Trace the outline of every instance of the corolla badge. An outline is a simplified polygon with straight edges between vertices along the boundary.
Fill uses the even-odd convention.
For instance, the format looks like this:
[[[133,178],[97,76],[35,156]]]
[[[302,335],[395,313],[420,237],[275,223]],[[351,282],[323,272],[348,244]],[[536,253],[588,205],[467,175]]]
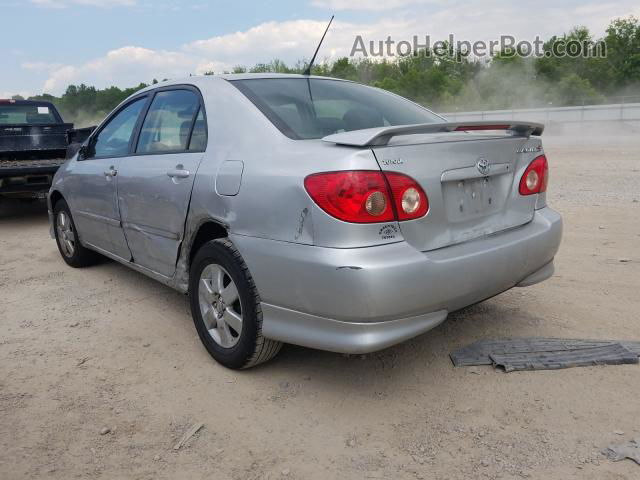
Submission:
[[[516,153],[536,153],[542,151],[542,145],[537,145],[539,146],[531,147],[523,147],[516,150]]]
[[[382,161],[383,165],[400,165],[404,164],[404,163],[403,159],[399,158],[394,158],[392,159],[383,159]]]
[[[490,165],[487,159],[483,157],[481,157],[477,160],[476,166],[479,172],[483,175],[488,175],[490,171]]]

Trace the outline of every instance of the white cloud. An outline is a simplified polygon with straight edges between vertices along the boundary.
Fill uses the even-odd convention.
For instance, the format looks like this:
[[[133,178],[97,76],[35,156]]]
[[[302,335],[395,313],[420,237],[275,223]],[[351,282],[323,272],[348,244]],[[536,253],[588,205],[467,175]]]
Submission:
[[[276,58],[289,62],[311,57],[327,25],[326,21],[304,20],[264,23],[243,32],[237,32],[204,40],[195,41],[184,46],[181,51],[209,59],[229,68],[235,65],[252,65],[256,63],[269,61]],[[319,58],[348,55],[357,31],[372,33],[381,30],[381,25],[391,25],[387,22],[378,23],[371,27],[341,22],[334,22],[324,42]]]
[[[149,81],[153,78],[162,79],[168,77],[184,76],[192,72],[198,60],[180,52],[154,50],[132,46],[126,46],[109,52],[104,56],[78,66],[70,65],[63,66],[54,70],[44,84],[43,91],[53,93],[60,93],[69,83],[84,83],[104,87],[114,85],[136,85],[142,81]]]
[[[219,73],[239,65],[249,66],[278,58],[290,64],[311,56],[326,26],[326,20],[293,20],[280,22],[268,22],[240,31],[191,42],[171,50],[158,50],[136,46],[128,46],[112,50],[85,63],[53,66],[40,62],[23,63],[23,68],[38,69],[48,74],[43,90],[58,95],[71,83],[85,83],[101,88],[112,85],[129,86],[156,79],[181,77],[212,70]],[[449,33],[454,33],[458,40],[488,40],[497,38],[502,34],[511,34],[520,39],[533,40],[536,35],[546,38],[554,34],[560,34],[577,25],[587,25],[596,36],[601,35],[612,18],[625,16],[638,10],[635,0],[619,0],[606,10],[585,7],[569,8],[550,0],[540,0],[536,8],[536,22],[531,22],[530,5],[514,3],[505,3],[501,0],[475,0],[464,2],[465,8],[447,3],[446,7],[430,0],[429,7],[391,14],[387,12],[377,20],[362,23],[335,21],[319,54],[318,61],[349,55],[357,35],[361,35],[366,42],[383,40],[390,36],[396,41],[410,40],[414,34],[422,38],[428,34],[435,40],[446,39]],[[389,0],[407,4],[412,0]],[[342,0],[314,0],[328,2],[339,2]],[[352,0],[352,4],[363,3],[358,0]]]
[[[200,74],[212,70],[218,73],[231,70],[235,65],[249,65],[278,58],[290,63],[311,56],[326,25],[325,21],[299,20],[287,22],[271,22],[262,24],[243,32],[238,32],[189,43],[173,51],[164,51],[132,46],[128,46],[109,51],[105,55],[79,65],[59,65],[54,67],[44,62],[26,62],[22,64],[23,68],[43,70],[50,67],[50,73],[42,88],[46,92],[59,94],[71,83],[84,83],[102,87],[113,85],[132,85],[155,78],[161,79],[187,76],[192,73]],[[329,36],[319,58],[347,55],[353,42],[355,25],[335,23],[329,41]]]
[[[43,7],[50,8],[65,8],[76,5],[83,6],[91,6],[105,8],[125,6],[132,6],[136,5],[136,0],[30,0],[30,3]]]

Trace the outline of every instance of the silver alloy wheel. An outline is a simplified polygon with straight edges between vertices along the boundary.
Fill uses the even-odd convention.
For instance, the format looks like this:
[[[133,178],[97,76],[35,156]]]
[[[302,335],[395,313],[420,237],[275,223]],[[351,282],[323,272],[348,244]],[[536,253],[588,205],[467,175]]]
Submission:
[[[75,237],[71,220],[65,211],[59,211],[57,218],[57,232],[60,246],[65,256],[69,258],[72,257],[75,251]]]
[[[217,344],[225,348],[231,348],[239,341],[242,330],[242,312],[238,290],[232,278],[224,268],[216,264],[210,264],[205,267],[201,274],[198,289],[200,312],[209,334]]]

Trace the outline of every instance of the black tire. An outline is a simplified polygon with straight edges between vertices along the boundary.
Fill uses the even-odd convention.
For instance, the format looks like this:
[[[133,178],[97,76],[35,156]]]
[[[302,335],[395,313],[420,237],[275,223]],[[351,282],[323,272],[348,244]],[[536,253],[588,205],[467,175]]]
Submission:
[[[264,338],[262,334],[262,315],[259,296],[253,280],[247,267],[240,254],[231,241],[227,239],[219,239],[208,242],[201,247],[196,254],[190,269],[189,292],[191,311],[196,329],[203,344],[211,356],[219,363],[228,368],[235,369],[245,369],[267,361],[274,357],[281,350],[282,343]],[[242,324],[241,330],[234,338],[235,344],[227,348],[216,342],[210,333],[203,318],[200,300],[201,277],[205,268],[220,266],[225,272],[225,278],[229,277],[235,284],[237,290],[239,306],[241,308]]]
[[[54,232],[58,249],[64,261],[70,266],[76,268],[81,268],[95,264],[99,259],[99,255],[95,252],[84,247],[80,244],[77,231],[69,208],[66,201],[60,199],[55,205],[53,210],[54,220]],[[65,241],[61,236],[61,232],[59,226],[61,220],[60,213],[65,214],[71,228],[70,234],[73,238],[73,252],[69,254],[69,249],[65,247]]]

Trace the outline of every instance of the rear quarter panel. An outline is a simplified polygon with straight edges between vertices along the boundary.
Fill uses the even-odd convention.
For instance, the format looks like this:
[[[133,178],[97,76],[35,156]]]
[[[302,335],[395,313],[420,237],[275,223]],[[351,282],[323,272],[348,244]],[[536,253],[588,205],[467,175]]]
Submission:
[[[213,219],[226,226],[231,233],[280,241],[339,248],[357,247],[401,241],[401,236],[383,239],[380,231],[385,224],[351,224],[334,219],[319,208],[311,199],[304,188],[304,178],[311,173],[349,169],[360,170],[380,170],[371,150],[342,147],[317,140],[292,140],[284,136],[249,100],[227,81],[219,79],[200,86],[206,104],[209,139],[205,157],[199,168],[194,186],[188,222],[188,234],[192,235],[203,222]],[[237,195],[221,195],[216,189],[217,177],[225,162],[243,162],[240,187]]]

